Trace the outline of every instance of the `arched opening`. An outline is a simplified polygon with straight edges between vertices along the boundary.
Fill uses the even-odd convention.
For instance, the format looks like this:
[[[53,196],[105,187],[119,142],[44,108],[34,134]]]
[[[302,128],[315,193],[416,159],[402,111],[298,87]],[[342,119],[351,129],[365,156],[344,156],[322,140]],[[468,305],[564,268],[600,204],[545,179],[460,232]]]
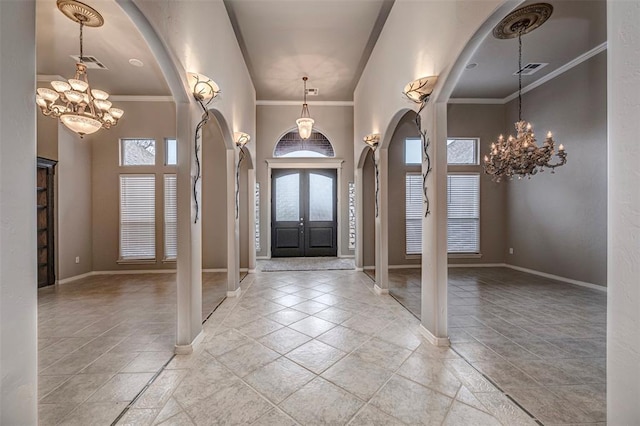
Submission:
[[[248,150],[244,149],[244,157],[240,165],[239,173],[238,202],[239,236],[239,259],[240,277],[243,278],[248,271],[255,269],[255,241],[254,237],[255,227],[255,176],[253,160]]]
[[[388,147],[388,204],[394,208],[389,208],[387,218],[389,239],[388,243],[389,293],[412,313],[419,317],[421,302],[421,288],[420,275],[422,244],[422,206],[423,202],[422,183],[422,156],[421,141],[415,121],[416,115],[415,111],[406,111],[392,132]]]
[[[361,234],[359,240],[362,246],[360,250],[362,251],[362,265],[364,272],[368,275],[375,281],[375,270],[376,262],[375,249],[376,245],[375,238],[375,199],[376,195],[375,180],[374,153],[367,148],[361,174],[362,178],[362,195],[360,198],[362,205],[362,219]]]

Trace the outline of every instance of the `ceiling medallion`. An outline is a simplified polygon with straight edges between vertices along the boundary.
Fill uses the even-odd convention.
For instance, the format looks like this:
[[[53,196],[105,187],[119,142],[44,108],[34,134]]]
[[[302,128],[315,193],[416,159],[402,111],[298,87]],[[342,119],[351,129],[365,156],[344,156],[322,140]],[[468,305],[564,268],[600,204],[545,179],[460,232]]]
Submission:
[[[37,89],[36,102],[43,114],[60,120],[66,127],[80,135],[81,139],[84,135],[94,133],[103,128],[110,128],[116,125],[125,112],[121,109],[112,107],[112,103],[108,100],[109,94],[104,91],[91,88],[88,81],[87,68],[84,62],[83,47],[83,26],[98,27],[104,25],[104,19],[96,10],[80,2],[73,0],[57,0],[57,7],[68,18],[79,24],[80,28],[80,54],[74,77],[64,81],[55,81],[51,82],[52,89],[42,87]]]
[[[500,39],[507,39],[516,38],[520,35],[526,34],[541,26],[551,15],[553,11],[553,6],[547,3],[537,3],[523,7],[512,12],[503,19],[493,30],[493,37]]]

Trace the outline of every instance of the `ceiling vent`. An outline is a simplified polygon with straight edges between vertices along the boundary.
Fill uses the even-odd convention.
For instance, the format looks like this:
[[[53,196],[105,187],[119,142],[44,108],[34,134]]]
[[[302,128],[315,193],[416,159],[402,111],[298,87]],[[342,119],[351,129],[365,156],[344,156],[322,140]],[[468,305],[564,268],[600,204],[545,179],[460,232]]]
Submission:
[[[86,65],[87,69],[107,69],[107,67],[103,64],[94,56],[84,56],[82,57],[82,61]],[[80,62],[80,56],[78,55],[70,55],[76,62]]]
[[[320,89],[314,88],[310,88],[306,89],[307,96],[318,96],[319,90]]]
[[[527,75],[525,76],[532,75],[549,64],[547,63],[529,63],[522,67],[522,68],[519,72],[517,71],[512,75],[516,76],[520,73],[522,75]]]

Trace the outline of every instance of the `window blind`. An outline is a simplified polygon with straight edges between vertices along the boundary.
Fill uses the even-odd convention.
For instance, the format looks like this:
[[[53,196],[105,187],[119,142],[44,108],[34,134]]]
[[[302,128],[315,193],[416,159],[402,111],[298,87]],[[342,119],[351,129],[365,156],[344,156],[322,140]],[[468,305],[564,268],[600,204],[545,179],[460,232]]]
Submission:
[[[120,260],[155,260],[155,174],[122,174],[120,178]]]
[[[176,174],[165,174],[164,177],[164,255],[166,260],[172,260],[177,258],[177,179]]]
[[[472,174],[448,174],[448,253],[479,253],[479,206],[480,196],[479,191],[480,177],[478,173]]]
[[[421,254],[422,250],[422,175],[419,173],[406,173],[406,180],[406,254]]]

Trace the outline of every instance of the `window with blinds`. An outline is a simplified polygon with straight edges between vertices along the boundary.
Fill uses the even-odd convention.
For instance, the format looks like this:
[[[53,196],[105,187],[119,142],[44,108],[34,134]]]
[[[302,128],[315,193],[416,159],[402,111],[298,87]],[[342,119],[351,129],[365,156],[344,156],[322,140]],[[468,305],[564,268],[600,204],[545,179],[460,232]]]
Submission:
[[[406,176],[406,228],[406,254],[421,254],[422,250],[422,177],[421,173],[407,173]]]
[[[480,176],[477,172],[470,174],[448,174],[448,181],[448,253],[479,253],[479,232]]]
[[[176,174],[165,174],[164,177],[164,254],[165,260],[175,260],[177,257],[177,179]]]
[[[155,174],[120,174],[120,260],[155,260]]]

